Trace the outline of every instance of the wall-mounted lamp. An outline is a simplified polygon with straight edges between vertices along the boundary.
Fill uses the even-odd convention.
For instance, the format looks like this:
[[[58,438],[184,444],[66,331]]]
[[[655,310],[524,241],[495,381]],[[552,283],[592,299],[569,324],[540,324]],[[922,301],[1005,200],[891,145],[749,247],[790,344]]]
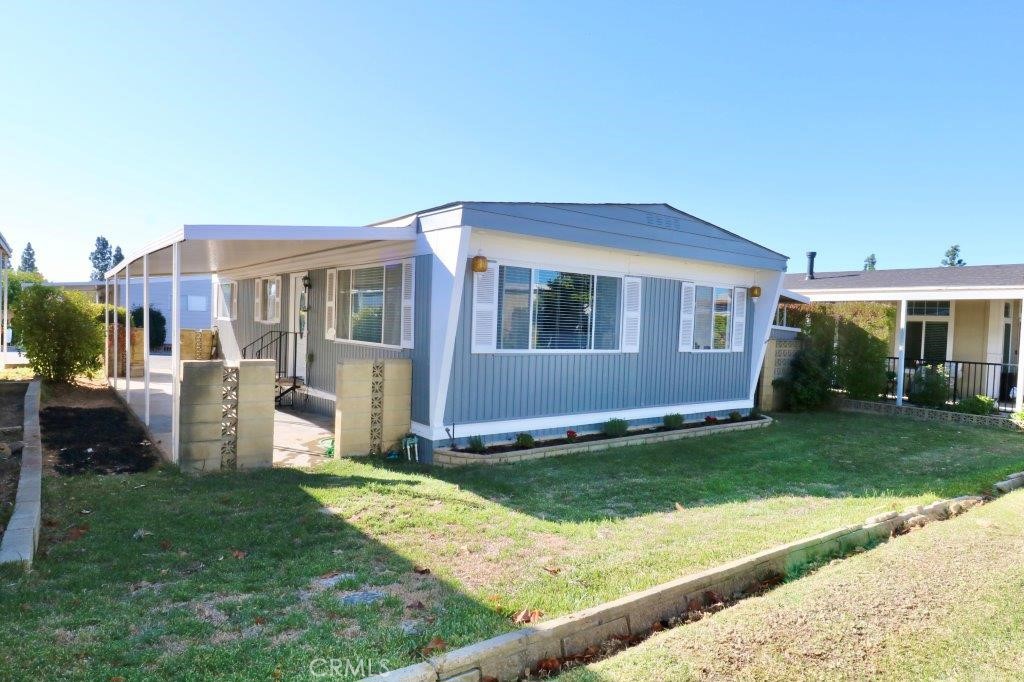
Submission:
[[[754,285],[748,288],[748,293],[751,298],[757,300],[762,294],[762,289],[759,285]]]
[[[308,292],[312,287],[312,281],[310,276],[307,274],[302,276],[302,285],[304,289]]]
[[[471,268],[473,273],[482,273],[488,271],[488,261],[486,257],[482,255],[476,255],[471,260]]]

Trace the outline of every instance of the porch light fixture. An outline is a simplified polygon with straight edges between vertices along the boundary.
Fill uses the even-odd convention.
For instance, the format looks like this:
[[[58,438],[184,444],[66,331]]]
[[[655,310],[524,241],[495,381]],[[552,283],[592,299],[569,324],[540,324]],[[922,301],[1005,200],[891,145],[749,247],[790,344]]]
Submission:
[[[307,274],[302,276],[302,285],[304,289],[308,292],[312,287],[312,281],[310,276]]]
[[[488,261],[486,257],[482,255],[477,255],[472,258],[471,265],[472,272],[477,273],[482,273],[488,271]]]
[[[753,299],[758,299],[762,294],[762,289],[759,285],[754,285],[748,288],[748,292],[749,296]]]

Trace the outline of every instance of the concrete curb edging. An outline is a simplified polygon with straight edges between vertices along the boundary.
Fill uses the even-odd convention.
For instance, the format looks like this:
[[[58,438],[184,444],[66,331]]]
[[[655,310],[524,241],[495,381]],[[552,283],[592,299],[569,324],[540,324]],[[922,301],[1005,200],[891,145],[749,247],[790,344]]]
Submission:
[[[851,525],[778,546],[698,573],[689,575],[606,603],[456,649],[414,665],[367,678],[362,682],[480,682],[485,676],[502,681],[517,680],[541,659],[569,657],[617,636],[646,636],[657,622],[684,615],[693,608],[706,606],[714,595],[736,595],[771,575],[787,575],[812,562],[846,554],[856,548],[886,541],[898,530],[923,525],[929,521],[945,519],[964,512],[983,501],[979,496],[964,496],[912,507],[900,512],[889,512],[869,518],[862,524]],[[1024,486],[1023,472],[1014,479],[1018,486]]]
[[[1024,471],[1008,475],[1005,480],[995,483],[994,487],[997,493],[1003,494],[1011,492],[1013,490],[1024,487]]]
[[[562,455],[601,451],[617,447],[623,447],[698,437],[725,432],[748,430],[767,427],[773,423],[773,418],[762,414],[759,419],[751,421],[730,422],[647,434],[638,434],[592,441],[537,447],[526,450],[517,450],[491,455],[457,451],[445,448],[434,449],[433,464],[443,468],[451,468],[476,464],[487,464],[491,465],[533,460]]]
[[[24,445],[21,458],[21,466],[13,513],[0,542],[0,564],[20,562],[26,570],[30,567],[38,541],[41,522],[41,485],[42,463],[41,435],[39,421],[40,383],[38,379],[30,382],[25,393],[23,439]]]
[[[842,411],[875,414],[881,414],[889,416],[904,416],[916,420],[974,425],[1024,431],[1024,425],[1015,421],[1009,417],[984,415],[975,415],[951,411],[906,405],[898,406],[893,403],[887,403],[865,400],[858,400],[847,398],[842,398],[837,401],[837,408]]]

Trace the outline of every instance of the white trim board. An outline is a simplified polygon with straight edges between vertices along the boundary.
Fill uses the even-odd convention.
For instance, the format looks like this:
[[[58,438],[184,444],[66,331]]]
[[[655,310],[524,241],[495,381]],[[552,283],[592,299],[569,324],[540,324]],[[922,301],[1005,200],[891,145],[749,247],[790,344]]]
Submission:
[[[813,302],[876,301],[925,300],[999,300],[1024,298],[1024,287],[985,287],[956,289],[937,287],[920,287],[920,288],[890,289],[801,290],[797,292],[808,298]]]
[[[456,439],[476,435],[490,435],[598,424],[613,418],[630,420],[649,419],[675,413],[687,415],[730,410],[750,409],[753,405],[753,399],[738,399],[737,400],[684,404],[595,412],[484,422],[458,423],[454,425]],[[449,438],[444,426],[432,428],[419,422],[412,422],[411,432],[417,435],[433,441]]]

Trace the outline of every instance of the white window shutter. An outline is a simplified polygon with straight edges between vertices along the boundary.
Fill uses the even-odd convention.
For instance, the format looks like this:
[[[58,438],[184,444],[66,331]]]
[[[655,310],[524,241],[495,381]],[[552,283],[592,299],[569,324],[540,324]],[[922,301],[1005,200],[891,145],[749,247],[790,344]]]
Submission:
[[[747,303],[747,289],[740,287],[736,287],[734,291],[733,303],[734,309],[733,313],[732,348],[732,352],[742,352],[744,349],[745,335],[745,327]]]
[[[262,312],[262,289],[263,279],[257,278],[255,281],[255,293],[254,300],[255,304],[254,313],[254,320],[259,321],[263,321]]]
[[[498,266],[495,262],[489,262],[487,272],[474,272],[473,279],[472,343],[471,347],[472,353],[487,353],[496,351],[497,333]]]
[[[336,337],[336,320],[337,270],[333,269],[328,269],[326,273],[326,279],[325,318],[324,326],[325,332],[325,339],[333,341]]]
[[[401,325],[401,348],[414,348],[414,318],[415,274],[415,259],[407,259],[403,261],[402,280]]]
[[[623,277],[623,320],[621,350],[626,353],[639,353],[641,328],[641,302],[642,280],[638,277]]]
[[[683,281],[682,286],[680,313],[679,342],[679,352],[693,352],[693,341],[695,310],[695,283]]]

